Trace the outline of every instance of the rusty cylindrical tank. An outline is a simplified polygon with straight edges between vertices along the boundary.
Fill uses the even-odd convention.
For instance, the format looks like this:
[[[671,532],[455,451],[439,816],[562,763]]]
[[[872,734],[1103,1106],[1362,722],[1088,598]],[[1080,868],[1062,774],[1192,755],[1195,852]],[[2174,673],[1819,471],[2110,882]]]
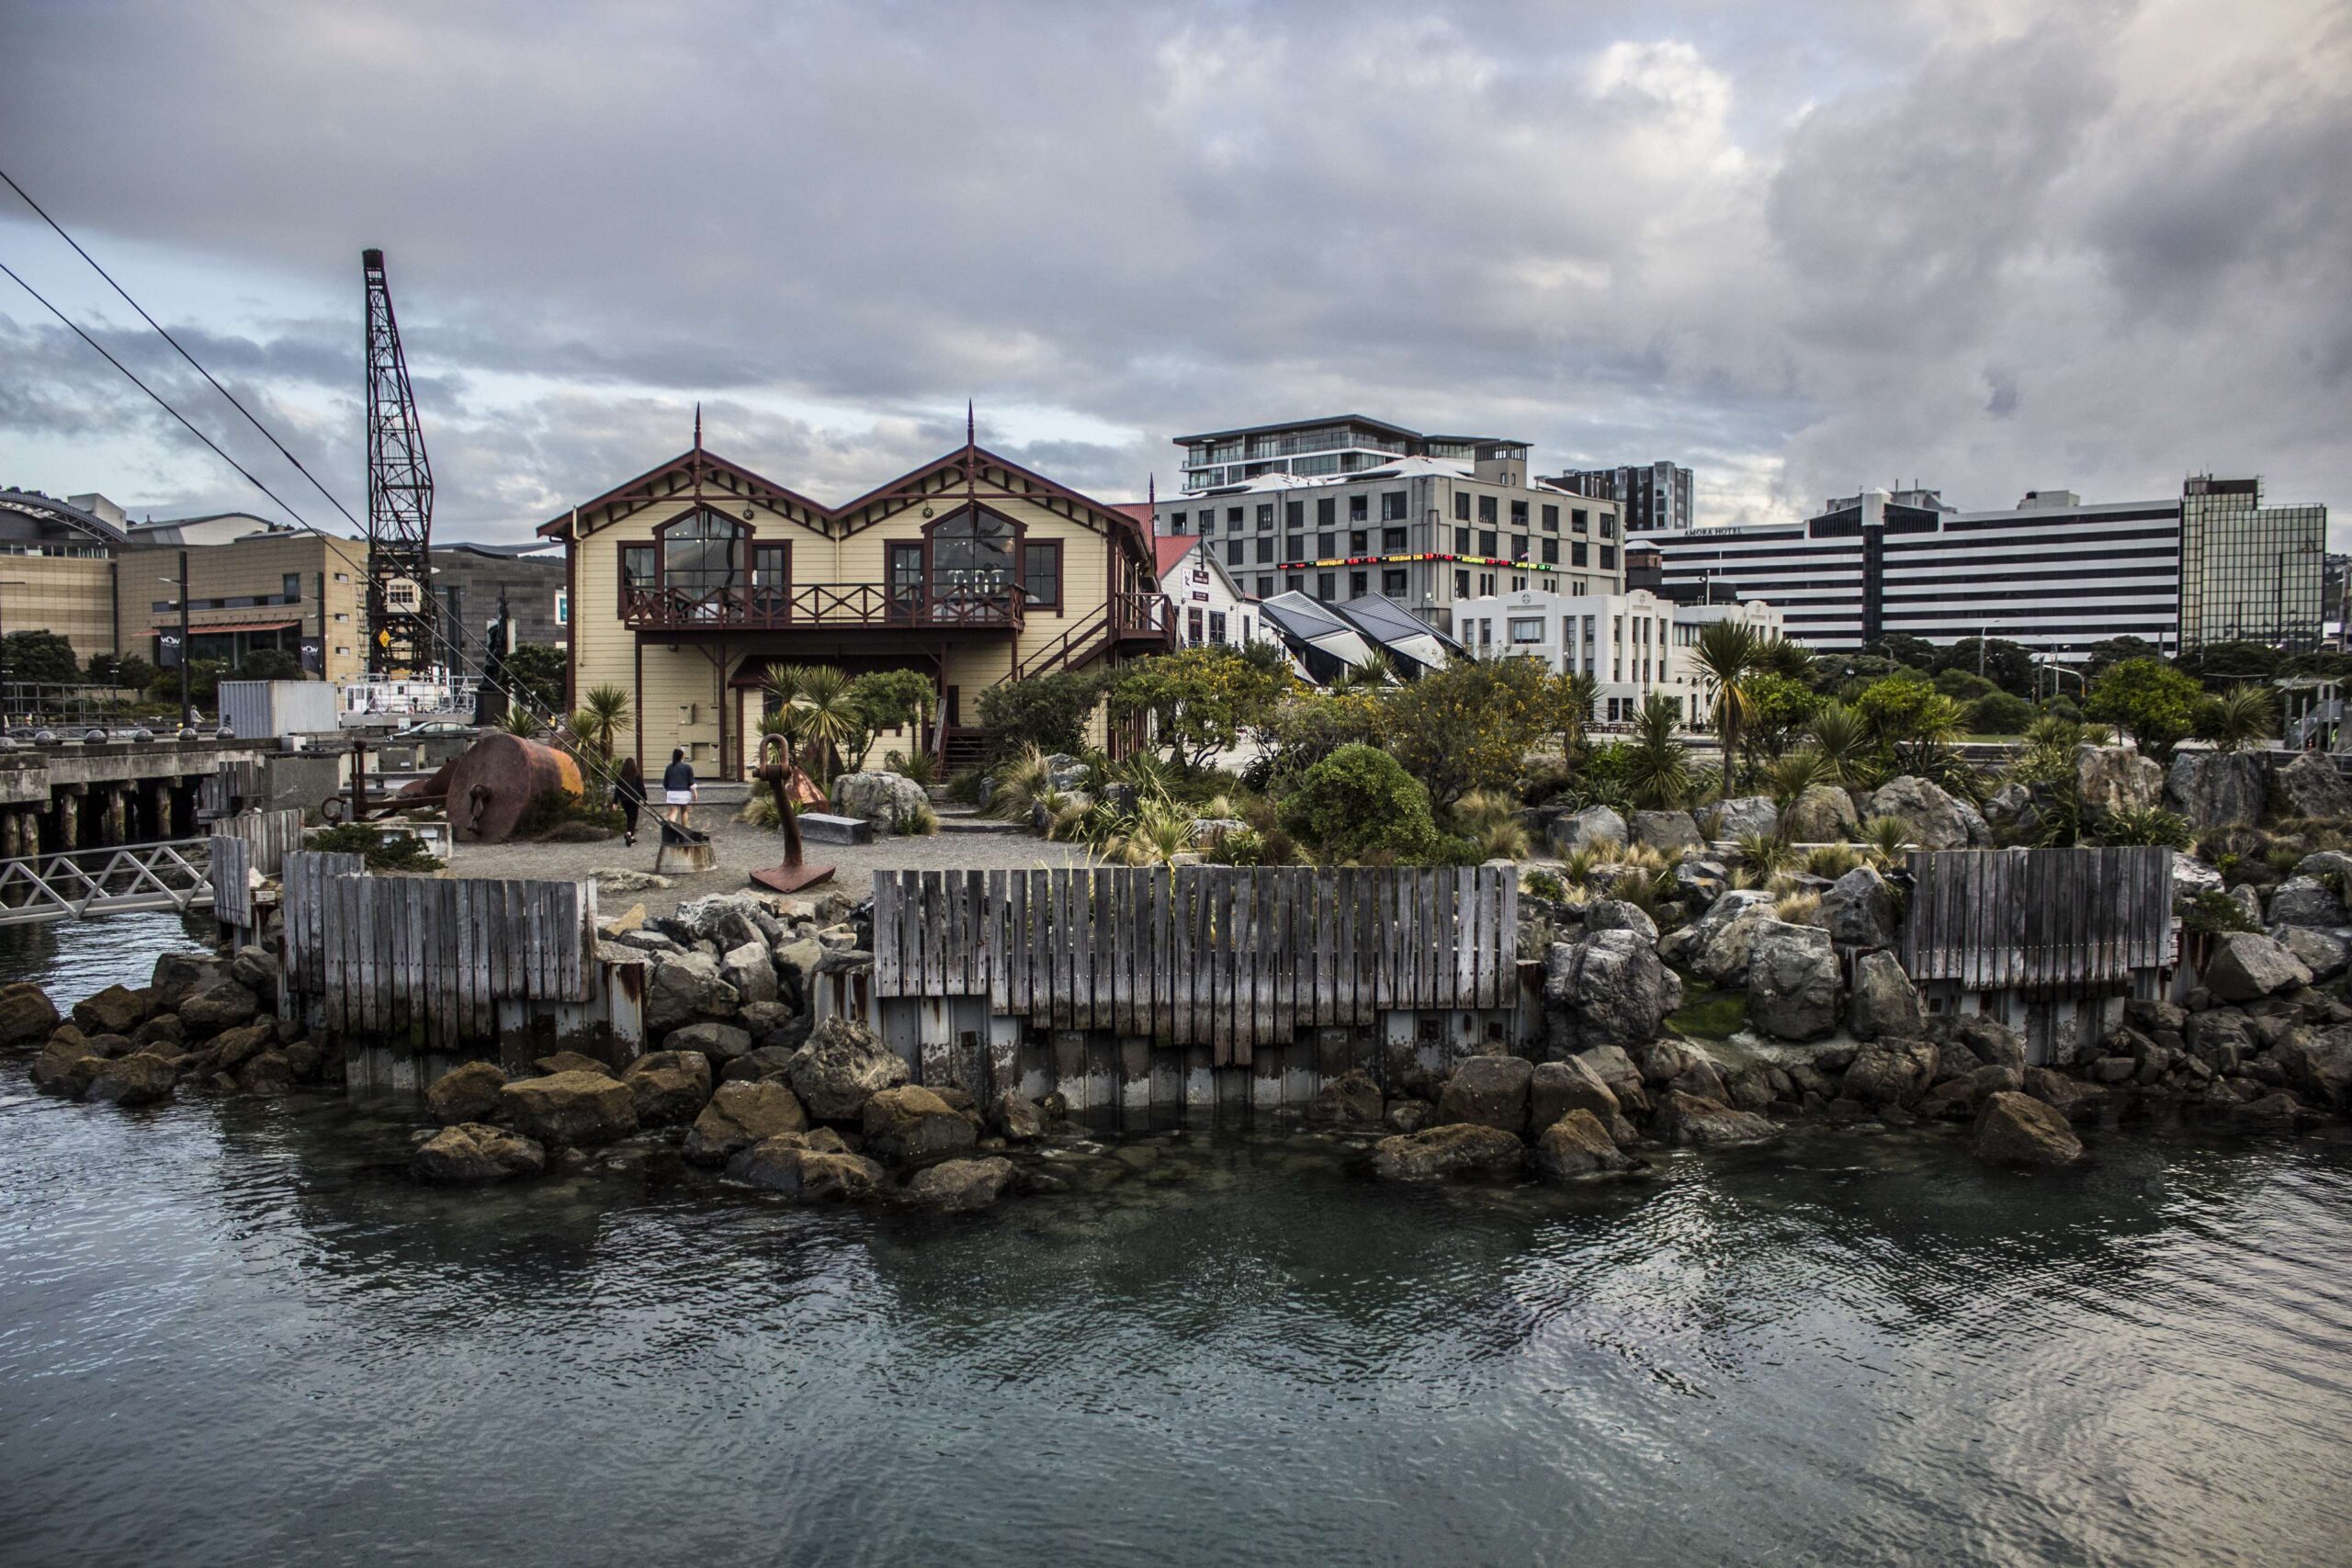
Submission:
[[[537,796],[548,790],[560,790],[576,796],[582,793],[582,779],[576,759],[555,748],[509,734],[487,734],[447,766],[446,808],[456,840],[461,842],[502,842],[511,836]]]

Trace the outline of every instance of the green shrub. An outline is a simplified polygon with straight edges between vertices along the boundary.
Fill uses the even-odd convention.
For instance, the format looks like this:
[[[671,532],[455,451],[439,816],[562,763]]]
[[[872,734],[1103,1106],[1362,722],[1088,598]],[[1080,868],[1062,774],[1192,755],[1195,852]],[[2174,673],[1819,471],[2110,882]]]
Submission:
[[[2034,717],[2034,709],[2025,700],[2006,693],[1996,692],[1977,698],[1969,706],[1967,723],[1971,733],[1984,735],[2020,735]]]
[[[1032,747],[1045,753],[1076,753],[1083,742],[1088,721],[1105,689],[1102,672],[1063,671],[996,685],[980,693],[978,702],[978,716],[992,760],[1008,757]]]
[[[311,834],[304,847],[314,852],[360,854],[370,871],[430,872],[439,870],[442,863],[429,852],[422,839],[406,831],[387,836],[375,827],[354,822]]]
[[[2180,917],[2184,930],[2195,932],[2260,932],[2261,927],[2238,902],[2219,890],[2208,889],[2192,896],[2180,897],[2176,902],[2176,913]]]
[[[1359,860],[1376,855],[1403,858],[1427,852],[1436,835],[1428,792],[1391,756],[1364,744],[1343,746],[1312,767],[1284,807],[1284,824],[1294,835],[1334,861]]]
[[[1521,879],[1521,891],[1528,896],[1557,902],[1566,898],[1566,887],[1557,874],[1538,870],[1523,874]]]
[[[2159,807],[2129,807],[2111,812],[2101,826],[2099,839],[2104,844],[2122,846],[2161,846],[2179,850],[2188,849],[2192,837],[2188,824],[2182,817]]]

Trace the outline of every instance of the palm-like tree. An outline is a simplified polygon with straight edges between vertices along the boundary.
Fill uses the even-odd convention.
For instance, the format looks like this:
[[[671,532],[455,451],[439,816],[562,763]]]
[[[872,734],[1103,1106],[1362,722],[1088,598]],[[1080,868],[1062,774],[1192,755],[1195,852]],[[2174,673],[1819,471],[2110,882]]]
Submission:
[[[1758,667],[1758,643],[1753,629],[1745,623],[1726,620],[1711,622],[1702,627],[1691,652],[1694,664],[1715,683],[1713,716],[1724,752],[1722,792],[1727,799],[1734,788],[1739,730],[1746,717],[1748,700],[1746,683]]]
[[[1833,701],[1825,704],[1815,715],[1810,725],[1814,746],[1828,782],[1851,785],[1859,782],[1872,742],[1864,716],[1844,703]]]
[[[1626,756],[1626,781],[1634,799],[1651,809],[1680,807],[1688,796],[1691,782],[1687,750],[1679,735],[1681,717],[1678,703],[1655,692],[1646,697],[1636,717]]]
[[[526,739],[537,738],[545,732],[545,726],[535,712],[518,700],[510,702],[500,722],[500,728],[509,734]]]
[[[816,768],[820,787],[829,786],[837,750],[843,741],[863,729],[862,718],[850,694],[851,677],[838,666],[789,666],[771,673],[766,686],[780,698],[779,713],[785,719],[787,732]]]
[[[619,732],[630,723],[633,714],[630,698],[626,689],[610,682],[591,687],[582,696],[581,708],[572,717],[572,729],[586,742],[608,758],[614,751]]]
[[[2275,729],[2276,714],[2270,693],[2258,686],[2243,683],[2233,685],[2210,701],[2200,717],[2199,730],[2222,752],[2233,752],[2252,741],[2269,736]]]
[[[1596,675],[1590,671],[1572,671],[1560,675],[1555,689],[1559,707],[1564,761],[1573,766],[1585,748],[1588,729],[1600,696],[1600,685]]]

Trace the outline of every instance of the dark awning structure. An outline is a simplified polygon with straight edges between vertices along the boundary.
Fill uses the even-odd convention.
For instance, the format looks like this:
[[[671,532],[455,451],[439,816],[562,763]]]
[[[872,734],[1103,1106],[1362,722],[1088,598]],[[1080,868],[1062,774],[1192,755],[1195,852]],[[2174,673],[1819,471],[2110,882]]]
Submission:
[[[1399,677],[1410,680],[1428,671],[1443,668],[1454,656],[1467,653],[1464,646],[1419,617],[1393,599],[1379,595],[1366,595],[1328,607],[1367,640],[1385,651]]]
[[[1262,600],[1260,607],[1263,621],[1276,631],[1307,679],[1320,684],[1329,682],[1344,670],[1374,667],[1381,660],[1374,646],[1327,606],[1300,592],[1289,591]]]

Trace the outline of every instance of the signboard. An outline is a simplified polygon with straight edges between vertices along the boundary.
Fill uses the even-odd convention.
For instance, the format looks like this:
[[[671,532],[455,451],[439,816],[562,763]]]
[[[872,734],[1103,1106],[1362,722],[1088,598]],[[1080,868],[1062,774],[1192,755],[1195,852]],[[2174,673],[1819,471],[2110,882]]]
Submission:
[[[182,666],[183,648],[180,637],[175,632],[159,634],[157,639],[157,665],[161,670],[176,670]]]

